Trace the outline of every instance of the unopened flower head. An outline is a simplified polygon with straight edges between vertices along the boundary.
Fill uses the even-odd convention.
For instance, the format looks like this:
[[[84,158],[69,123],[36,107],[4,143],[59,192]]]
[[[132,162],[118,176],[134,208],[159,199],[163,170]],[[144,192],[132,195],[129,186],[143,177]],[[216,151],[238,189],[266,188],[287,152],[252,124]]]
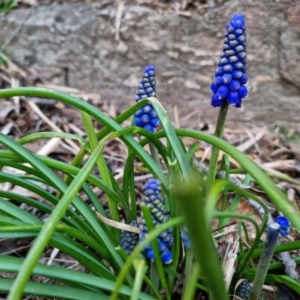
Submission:
[[[169,220],[169,215],[164,203],[161,193],[161,186],[159,181],[155,179],[149,179],[144,188],[144,196],[141,205],[149,208],[151,213],[152,221],[155,226],[162,224]],[[168,264],[172,262],[172,254],[170,250],[173,240],[172,229],[170,228],[159,235],[157,239],[162,262]],[[139,225],[141,231],[140,236],[140,241],[143,241],[146,236],[148,231],[144,217],[142,215],[140,224]],[[154,259],[154,252],[150,243],[146,248],[146,253],[148,258],[152,260]]]
[[[280,216],[275,219],[275,223],[277,223],[281,226],[280,227],[279,233],[283,236],[288,236],[288,235],[290,231],[290,224],[287,218],[283,216]]]
[[[156,97],[155,69],[155,67],[150,65],[145,68],[144,73],[139,85],[138,89],[136,93],[136,98],[135,98],[137,102],[143,99],[151,97]],[[134,124],[139,127],[141,127],[151,132],[154,132],[154,129],[158,127],[160,123],[156,113],[151,103],[149,103],[138,110],[135,114]]]
[[[246,38],[245,17],[241,14],[235,14],[227,25],[226,27],[226,31],[223,50],[215,74],[213,82],[211,85],[211,91],[213,94],[211,104],[215,107],[219,107],[226,101],[231,105],[237,107],[241,107],[242,99],[248,96],[248,91],[245,85],[248,80],[246,73],[247,53]]]
[[[244,280],[238,287],[236,290],[235,295],[239,297],[241,299],[245,299],[245,300],[249,299],[250,294],[251,290],[251,284],[248,280]]]
[[[121,235],[121,240],[120,245],[123,250],[128,254],[130,254],[133,250],[134,248],[137,244],[139,239],[139,235],[136,233],[131,232],[127,231],[124,230]],[[137,220],[136,222],[135,220],[130,223],[131,226],[138,227]]]

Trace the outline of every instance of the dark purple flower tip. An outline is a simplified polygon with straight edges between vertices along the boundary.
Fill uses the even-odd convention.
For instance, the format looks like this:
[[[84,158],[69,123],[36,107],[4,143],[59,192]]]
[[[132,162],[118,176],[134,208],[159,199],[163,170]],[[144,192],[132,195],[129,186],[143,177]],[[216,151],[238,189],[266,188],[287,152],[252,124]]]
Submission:
[[[246,45],[245,18],[242,14],[235,14],[227,25],[226,28],[223,51],[221,54],[217,70],[216,70],[213,83],[210,88],[213,95],[211,103],[213,107],[217,107],[222,105],[225,100],[231,105],[237,107],[241,107],[242,101],[248,94],[247,88],[244,86],[247,82],[248,78],[246,74],[246,64],[247,60]]]
[[[283,216],[280,216],[276,218],[275,221],[277,223],[280,225],[280,229],[279,233],[283,236],[288,236],[288,235],[290,231],[290,225],[288,219]]]

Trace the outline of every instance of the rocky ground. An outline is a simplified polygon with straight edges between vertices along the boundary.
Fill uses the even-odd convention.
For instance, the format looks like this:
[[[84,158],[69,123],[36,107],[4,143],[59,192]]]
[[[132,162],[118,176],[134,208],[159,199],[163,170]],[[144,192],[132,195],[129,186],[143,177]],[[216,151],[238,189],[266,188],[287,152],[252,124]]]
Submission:
[[[177,107],[183,126],[198,128],[202,122],[214,122],[218,111],[210,106],[210,93],[209,88],[221,49],[225,25],[234,12],[241,12],[246,15],[248,38],[248,67],[250,95],[240,110],[231,109],[229,116],[232,126],[237,123],[273,126],[280,125],[290,128],[299,128],[300,94],[300,68],[298,63],[300,50],[300,0],[265,1],[255,0],[211,0],[195,1],[191,0],[165,1],[161,0],[111,1],[19,1],[18,8],[0,16],[1,35],[0,41],[11,58],[23,67],[34,68],[45,78],[56,84],[73,87],[100,94],[102,101],[109,102],[123,109],[132,103],[135,91],[144,67],[149,64],[154,64],[157,69],[157,86],[159,98],[165,107],[173,114],[173,108]]]

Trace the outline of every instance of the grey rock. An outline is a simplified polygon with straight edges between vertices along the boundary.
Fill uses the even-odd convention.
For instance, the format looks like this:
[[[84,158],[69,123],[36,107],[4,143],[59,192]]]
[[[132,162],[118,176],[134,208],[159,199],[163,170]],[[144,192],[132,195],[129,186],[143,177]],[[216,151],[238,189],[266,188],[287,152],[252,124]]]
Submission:
[[[119,28],[115,26],[118,6],[116,1],[45,1],[33,8],[22,8],[0,15],[1,36],[0,41],[2,45],[9,41],[7,51],[12,59],[24,66],[36,68],[40,74],[58,84],[71,86],[93,92],[100,92],[103,100],[114,102],[124,109],[133,103],[138,82],[146,65],[155,64],[157,71],[158,98],[173,117],[173,107],[177,105],[181,117],[194,113],[191,117],[186,118],[181,125],[197,128],[199,122],[215,122],[218,111],[210,106],[211,95],[209,88],[223,44],[223,37],[225,26],[232,14],[238,11],[246,15],[248,38],[248,68],[250,97],[245,100],[241,109],[230,108],[228,125],[254,123],[258,125],[279,125],[300,128],[299,36],[298,15],[294,13],[299,5],[299,0],[284,0],[276,1],[247,0],[209,1],[209,5],[199,3],[196,9],[190,11],[190,17],[183,16],[169,9],[164,11],[153,5],[139,5],[132,1],[125,3]],[[64,72],[68,72],[68,82],[65,82]]]
[[[289,27],[281,34],[280,41],[281,45],[280,54],[280,69],[282,77],[299,88],[300,88],[300,63],[299,65],[300,57],[300,28],[298,29],[293,27]]]

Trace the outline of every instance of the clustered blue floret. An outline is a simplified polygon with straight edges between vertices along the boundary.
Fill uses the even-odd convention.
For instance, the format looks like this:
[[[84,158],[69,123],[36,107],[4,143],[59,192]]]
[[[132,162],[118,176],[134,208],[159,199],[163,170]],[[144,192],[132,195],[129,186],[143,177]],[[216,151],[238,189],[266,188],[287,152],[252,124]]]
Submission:
[[[287,218],[283,216],[280,216],[275,219],[275,223],[278,223],[280,226],[279,233],[283,236],[288,236],[288,235],[290,231],[290,224]]]
[[[191,243],[188,233],[187,228],[184,224],[181,229],[181,236],[183,244],[185,248],[190,249],[191,247]]]
[[[235,13],[226,27],[226,32],[224,42],[224,47],[215,74],[213,82],[211,85],[211,91],[213,94],[211,104],[215,107],[219,107],[226,101],[231,105],[238,108],[241,107],[242,99],[248,96],[248,91],[245,85],[248,80],[246,73],[247,53],[245,20],[244,15]]]
[[[251,290],[251,284],[248,280],[244,280],[238,287],[235,293],[235,295],[244,300],[248,300],[250,296]]]
[[[145,68],[143,76],[141,80],[137,91],[135,100],[137,102],[143,99],[151,97],[156,97],[155,69],[155,66],[150,65]],[[160,122],[154,109],[151,103],[148,104],[141,108],[135,114],[134,124],[139,127],[143,128],[151,132],[155,132],[153,130],[159,126]]]
[[[121,235],[121,240],[120,245],[123,250],[128,254],[130,254],[133,250],[134,248],[137,244],[139,240],[139,235],[136,233],[131,232],[127,231],[124,230]],[[131,226],[138,227],[138,223],[135,220],[130,223]]]
[[[153,224],[156,226],[164,223],[169,220],[169,214],[165,206],[164,201],[162,197],[161,190],[161,186],[159,181],[155,179],[149,179],[144,187],[144,196],[141,205],[149,208],[151,213]],[[173,241],[172,228],[169,229],[160,234],[157,239],[162,262],[168,264],[172,262],[172,252],[170,251]],[[140,241],[144,240],[148,232],[148,231],[144,217],[142,214],[141,218],[141,222],[139,223],[140,233]],[[154,253],[151,244],[148,244],[145,249],[147,257],[152,260],[154,259]]]

